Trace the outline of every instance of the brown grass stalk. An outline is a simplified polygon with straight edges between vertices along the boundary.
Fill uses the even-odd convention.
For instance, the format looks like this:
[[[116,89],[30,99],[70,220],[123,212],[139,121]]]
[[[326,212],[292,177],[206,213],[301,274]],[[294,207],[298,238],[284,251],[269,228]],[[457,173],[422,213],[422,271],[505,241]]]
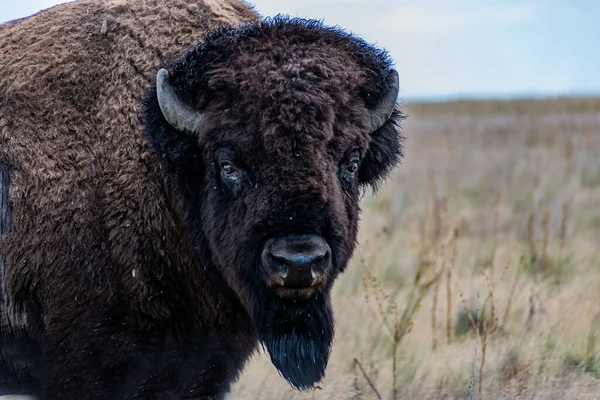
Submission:
[[[561,267],[564,261],[564,253],[566,245],[567,224],[568,216],[568,206],[566,196],[562,206],[561,224],[560,231],[559,257],[558,259]]]
[[[354,391],[352,400],[361,400],[362,396],[362,393],[360,388],[358,375],[356,361],[357,363],[357,359],[355,357],[353,365],[353,391]]]
[[[457,249],[458,229],[454,229],[452,237],[450,247],[451,251],[449,264],[447,264],[446,279],[446,304],[447,302],[446,311],[446,329],[447,343],[450,344],[452,340],[452,320],[451,316],[452,310],[452,272],[454,268],[457,256]]]
[[[481,346],[482,344],[481,353],[481,362],[479,371],[478,384],[479,398],[482,399],[482,384],[483,370],[485,365],[488,331],[487,321],[485,319],[485,308],[488,302],[493,296],[491,292],[486,299],[482,307],[481,317],[482,325],[480,323],[479,329],[481,329]]]
[[[372,380],[368,375],[364,369],[362,365],[358,360],[358,359],[354,358],[354,369],[358,368],[361,372],[363,376],[374,393],[376,397],[377,400],[382,400],[382,396],[381,395],[374,384]],[[358,385],[356,382],[356,386],[358,387]]]
[[[429,170],[429,180],[432,199],[433,211],[433,221],[434,225],[433,232],[433,242],[436,247],[439,241],[441,234],[442,227],[441,214],[440,204],[437,187],[435,181],[435,174],[433,170]]]
[[[452,338],[452,321],[451,314],[452,310],[452,306],[451,277],[451,271],[449,268],[446,272],[446,292],[447,296],[446,301],[447,305],[446,310],[446,330],[447,344],[451,344]]]
[[[514,278],[509,294],[507,301],[507,305],[504,313],[502,325],[502,330],[506,330],[505,329],[512,304],[514,295],[516,288],[524,263],[524,257],[525,256],[521,255]]]
[[[499,209],[501,198],[500,192],[498,192],[496,196],[496,200],[495,207],[493,224],[492,241],[492,245],[490,257],[490,282],[491,298],[490,303],[492,322],[495,318],[495,303],[494,299],[493,294],[495,279],[494,272],[495,268],[495,264],[497,241],[498,228],[499,218]]]
[[[475,383],[477,366],[477,355],[479,336],[479,332],[480,316],[479,309],[477,309],[477,324],[475,328],[476,333],[476,337],[473,358],[473,369],[470,383],[469,388],[467,395],[467,400],[472,400],[474,387],[475,387]]]
[[[536,312],[535,310],[534,291],[533,286],[532,286],[529,298],[529,311],[526,326],[527,331],[531,330],[533,326],[533,320],[535,316]]]
[[[419,247],[418,251],[419,263],[419,268],[424,268],[428,263],[427,255],[428,257],[429,247],[427,237],[427,221],[429,213],[429,206],[426,202],[425,207],[425,216],[419,220]]]
[[[542,271],[546,271],[548,264],[548,255],[547,250],[548,252],[549,228],[549,211],[546,209],[544,212],[542,222],[543,237],[542,242],[542,246],[541,263],[540,267]]]
[[[500,278],[501,282],[510,267],[512,263],[512,256],[517,248],[518,244],[513,245],[513,250],[510,254],[504,266],[502,274]],[[489,333],[493,333],[497,330],[499,320],[498,316],[493,313],[491,319],[492,325],[489,330]],[[494,291],[492,285],[490,293],[490,300],[493,305],[494,298]],[[506,301],[510,303],[510,298]]]
[[[367,265],[363,263],[364,274],[363,277],[363,285],[366,291],[372,293],[378,308],[378,313],[381,317],[392,344],[392,387],[393,399],[396,399],[398,394],[397,375],[397,355],[400,343],[406,334],[410,332],[414,318],[419,310],[421,302],[432,286],[440,279],[441,271],[430,281],[422,283],[421,278],[423,275],[422,271],[418,270],[415,275],[414,284],[412,288],[403,311],[400,316],[395,300],[386,293],[380,281]],[[388,303],[387,307],[384,306],[384,301]],[[387,308],[390,312],[385,312]]]
[[[461,300],[460,300],[463,304],[465,308],[468,317],[471,323],[474,330],[478,330],[478,325],[475,319],[468,303],[468,300],[464,297],[462,292],[460,292],[459,295]]]
[[[565,157],[566,161],[565,166],[565,187],[567,186],[571,176],[572,170],[573,151],[574,149],[573,143],[571,138],[568,138],[567,140],[565,152]]]
[[[533,209],[528,217],[527,234],[528,244],[530,256],[530,261],[532,264],[536,262],[537,258],[537,252],[535,240],[535,213]]]
[[[394,339],[392,343],[392,396],[392,400],[396,400],[398,397],[397,374],[397,352],[398,348],[399,340]]]
[[[432,350],[435,351],[437,347],[437,307],[439,288],[440,284],[438,279],[434,285],[433,291],[432,314]]]

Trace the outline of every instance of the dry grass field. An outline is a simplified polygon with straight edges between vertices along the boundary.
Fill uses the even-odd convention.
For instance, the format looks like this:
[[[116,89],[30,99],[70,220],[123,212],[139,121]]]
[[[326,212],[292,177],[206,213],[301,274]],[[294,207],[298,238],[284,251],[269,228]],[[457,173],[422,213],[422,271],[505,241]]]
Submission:
[[[600,399],[600,99],[589,98],[405,105],[406,160],[376,196],[365,194],[359,247],[350,269],[335,285],[336,338],[326,378],[315,391],[302,393],[292,390],[279,376],[263,353],[255,355],[229,399],[566,399]]]

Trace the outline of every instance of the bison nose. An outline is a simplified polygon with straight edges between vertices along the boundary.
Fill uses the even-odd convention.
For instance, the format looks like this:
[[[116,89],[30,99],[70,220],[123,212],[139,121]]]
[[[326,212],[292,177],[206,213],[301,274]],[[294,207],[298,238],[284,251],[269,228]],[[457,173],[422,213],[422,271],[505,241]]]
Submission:
[[[330,268],[331,258],[331,249],[324,239],[316,235],[290,235],[278,239],[268,241],[263,251],[263,261],[269,273],[271,286],[282,286],[292,288],[305,288],[322,286],[325,282],[327,274]]]

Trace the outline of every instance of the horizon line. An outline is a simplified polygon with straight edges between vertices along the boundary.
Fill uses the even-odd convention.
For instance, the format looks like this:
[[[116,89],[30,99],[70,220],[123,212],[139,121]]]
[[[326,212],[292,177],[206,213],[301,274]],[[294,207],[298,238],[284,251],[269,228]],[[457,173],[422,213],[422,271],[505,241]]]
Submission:
[[[560,92],[530,92],[525,91],[521,92],[505,93],[481,92],[471,92],[433,95],[408,95],[404,96],[400,95],[398,98],[401,102],[410,103],[424,103],[447,102],[474,101],[507,101],[530,100],[545,100],[561,98],[565,98],[569,99],[573,98],[600,98],[600,91],[582,91]]]

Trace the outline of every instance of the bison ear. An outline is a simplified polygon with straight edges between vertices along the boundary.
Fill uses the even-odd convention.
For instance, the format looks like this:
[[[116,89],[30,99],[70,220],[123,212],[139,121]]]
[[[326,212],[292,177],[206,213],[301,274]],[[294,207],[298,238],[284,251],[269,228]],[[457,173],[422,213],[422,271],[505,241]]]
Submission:
[[[399,89],[399,79],[398,74],[395,70],[391,70],[386,79],[383,91],[378,102],[369,109],[371,124],[371,135],[369,147],[363,159],[358,172],[358,177],[361,184],[369,185],[376,189],[378,185],[400,161],[403,155],[403,137],[400,124],[403,117],[399,107],[396,103]]]

